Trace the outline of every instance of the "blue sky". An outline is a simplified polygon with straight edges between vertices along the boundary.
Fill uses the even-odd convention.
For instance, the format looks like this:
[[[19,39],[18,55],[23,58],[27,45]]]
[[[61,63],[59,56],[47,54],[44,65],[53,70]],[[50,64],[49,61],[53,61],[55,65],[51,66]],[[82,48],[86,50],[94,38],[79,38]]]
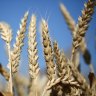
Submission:
[[[40,31],[40,22],[42,18],[46,19],[47,20],[48,18],[49,30],[52,41],[57,40],[61,49],[64,49],[65,53],[68,53],[70,50],[72,43],[72,38],[70,32],[70,31],[67,26],[63,17],[59,9],[59,4],[62,2],[66,7],[77,24],[78,19],[78,15],[79,17],[81,15],[81,11],[84,7],[84,2],[88,0],[0,0],[0,22],[3,21],[9,23],[13,31],[13,39],[11,44],[13,45],[14,44],[17,31],[19,28],[20,21],[23,16],[25,12],[29,10],[29,15],[27,29],[26,36],[24,42],[25,44],[22,51],[21,57],[20,72],[27,73],[28,71],[28,64],[27,41],[28,28],[31,16],[31,15],[35,13],[37,18],[37,35],[38,49],[39,59],[38,61],[42,70],[45,68],[45,63],[43,55],[42,45]],[[88,48],[92,56],[92,64],[94,65],[95,73],[96,71],[96,17],[96,11],[94,15],[93,14],[93,19],[90,24],[90,26],[87,32],[86,36],[86,40]],[[8,62],[8,58],[6,54],[5,48],[5,44],[3,40],[0,37],[0,54],[1,54],[0,58],[0,62],[6,67],[6,66]],[[82,71],[85,75],[86,72],[88,74],[89,69],[86,65],[81,57],[80,59],[82,64]]]

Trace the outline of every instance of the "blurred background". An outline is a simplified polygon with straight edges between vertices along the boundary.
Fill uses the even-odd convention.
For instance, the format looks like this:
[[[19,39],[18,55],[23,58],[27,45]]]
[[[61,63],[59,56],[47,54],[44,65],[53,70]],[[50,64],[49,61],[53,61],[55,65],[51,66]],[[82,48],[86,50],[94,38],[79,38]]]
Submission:
[[[49,29],[49,31],[51,38],[52,41],[56,40],[58,43],[60,48],[63,49],[66,55],[66,56],[70,57],[71,50],[72,46],[72,37],[70,33],[71,33],[63,17],[59,8],[60,3],[63,3],[66,7],[69,12],[77,24],[78,20],[78,18],[81,14],[81,11],[84,7],[84,3],[88,0],[0,0],[0,22],[2,22],[3,21],[8,23],[11,27],[13,31],[13,38],[11,43],[11,47],[13,47],[13,45],[15,42],[15,38],[17,34],[17,30],[19,29],[20,21],[26,11],[29,11],[29,15],[27,27],[26,36],[24,42],[23,50],[22,50],[20,63],[20,67],[19,69],[20,73],[26,76],[28,75],[28,54],[27,50],[28,46],[27,40],[28,42],[28,36],[27,38],[28,32],[28,28],[32,14],[35,14],[37,18],[37,37],[38,47],[37,45],[39,58],[38,60],[40,67],[42,71],[45,70],[46,66],[43,54],[42,40],[40,32],[40,23],[42,18],[43,18],[48,21]],[[95,72],[96,74],[96,11],[95,13],[91,22],[90,21],[90,26],[86,34],[85,40],[86,40],[87,47],[91,54],[92,61],[91,63],[93,64]],[[0,38],[0,61],[4,67],[6,67],[8,62],[8,58],[6,50],[5,42]],[[90,70],[88,66],[85,64],[84,60],[81,55],[80,57],[80,61],[82,74],[84,74],[84,76],[87,76]],[[0,74],[0,81],[1,83],[4,79]],[[1,79],[2,77],[2,81]]]

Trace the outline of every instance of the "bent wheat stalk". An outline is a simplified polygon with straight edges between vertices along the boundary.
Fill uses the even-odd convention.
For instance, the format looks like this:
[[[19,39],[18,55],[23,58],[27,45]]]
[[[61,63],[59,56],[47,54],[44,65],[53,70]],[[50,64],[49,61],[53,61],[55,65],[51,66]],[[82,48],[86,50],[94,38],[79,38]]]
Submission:
[[[10,52],[11,50],[10,45],[12,37],[12,31],[10,27],[7,23],[1,22],[0,25],[0,29],[2,32],[1,33],[1,37],[6,43],[8,51],[9,59],[8,57],[9,64],[8,62],[9,66],[8,66],[10,73],[10,77],[8,83],[9,81],[8,85],[8,89],[11,94],[13,94],[13,90],[12,77],[12,71],[11,62],[11,58],[10,54],[11,56]]]
[[[29,55],[28,53],[29,61],[29,73],[31,78],[35,79],[38,75],[40,70],[39,65],[37,61],[38,59],[37,50],[36,46],[37,48],[36,35],[36,19],[35,15],[32,15],[30,24],[29,28],[28,41],[28,51]]]

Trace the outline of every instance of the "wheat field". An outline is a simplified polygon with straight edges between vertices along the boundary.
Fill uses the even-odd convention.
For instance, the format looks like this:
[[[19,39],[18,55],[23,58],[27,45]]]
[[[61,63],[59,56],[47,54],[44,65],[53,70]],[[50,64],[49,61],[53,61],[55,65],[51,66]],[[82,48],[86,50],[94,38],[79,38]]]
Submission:
[[[95,69],[91,61],[92,60],[90,52],[87,48],[87,44],[85,38],[86,33],[90,25],[89,25],[93,15],[95,11],[96,1],[96,0],[88,0],[84,5],[83,10],[80,12],[82,13],[78,18],[78,22],[76,23],[74,19],[72,17],[63,3],[60,4],[59,9],[64,18],[65,21],[68,27],[71,32],[72,40],[72,49],[70,58],[67,57],[62,47],[62,50],[57,40],[52,40],[50,35],[48,23],[46,19],[42,18],[40,23],[41,35],[42,42],[43,56],[45,60],[46,69],[45,70],[43,75],[42,76],[42,71],[40,68],[40,62],[37,60],[39,59],[38,52],[39,51],[37,47],[38,42],[37,41],[37,18],[35,14],[36,13],[32,14],[31,18],[29,18],[30,22],[28,22],[28,16],[30,12],[30,10],[26,12],[21,20],[20,26],[18,31],[15,42],[12,46],[11,44],[13,37],[13,35],[11,27],[7,22],[0,22],[0,35],[6,46],[6,48],[8,56],[8,63],[5,68],[1,62],[0,65],[0,74],[6,81],[6,83],[4,87],[0,82],[0,96],[96,96],[96,82]],[[27,50],[28,56],[28,72],[29,76],[27,77],[21,76],[19,70],[21,57],[22,49],[25,43],[23,39],[28,38],[28,42],[27,40],[28,46]],[[87,80],[81,72],[80,67],[80,60],[79,55],[82,54],[83,58],[90,70]],[[25,33],[27,29],[26,27],[28,24],[28,34]]]

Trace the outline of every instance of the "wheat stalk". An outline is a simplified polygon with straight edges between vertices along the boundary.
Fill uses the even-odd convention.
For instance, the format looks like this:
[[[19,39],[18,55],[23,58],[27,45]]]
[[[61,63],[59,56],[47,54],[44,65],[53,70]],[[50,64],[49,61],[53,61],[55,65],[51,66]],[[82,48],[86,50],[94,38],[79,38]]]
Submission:
[[[31,89],[32,85],[32,81],[34,80],[35,82],[37,78],[39,74],[40,69],[39,66],[39,65],[37,61],[38,59],[37,50],[36,46],[37,48],[36,35],[36,19],[35,15],[32,15],[29,28],[28,41],[28,51],[29,65],[29,71],[30,77],[30,81],[29,85]],[[29,91],[29,96],[33,95],[32,94],[32,90]]]
[[[84,4],[85,7],[83,11],[82,12],[82,16],[78,18],[78,24],[76,26],[75,33],[74,31],[75,34],[73,38],[73,44],[72,51],[72,55],[71,60],[73,60],[74,53],[75,53],[77,49],[80,45],[84,36],[85,36],[85,34],[88,28],[88,25],[94,12],[95,3],[96,1],[94,0],[88,0],[88,2]]]
[[[12,51],[11,52],[11,63],[12,69],[12,73],[16,73],[17,72],[17,68],[19,65],[20,55],[23,44],[24,40],[24,36],[25,38],[24,34],[26,31],[26,27],[28,15],[28,13],[27,11],[24,15],[23,19],[21,20],[20,29],[18,30],[15,44],[13,45],[14,47]]]
[[[13,86],[12,81],[12,71],[11,73],[12,70],[11,65],[10,61],[11,63],[11,58],[10,54],[11,56],[10,52],[11,48],[10,50],[10,45],[12,37],[12,31],[10,27],[7,23],[2,22],[1,24],[0,22],[0,30],[2,31],[1,36],[1,37],[6,43],[8,51],[9,59],[8,58],[9,63],[9,67],[8,67],[10,72],[10,76],[8,86],[8,90],[10,90],[10,93],[13,94],[12,89]]]

